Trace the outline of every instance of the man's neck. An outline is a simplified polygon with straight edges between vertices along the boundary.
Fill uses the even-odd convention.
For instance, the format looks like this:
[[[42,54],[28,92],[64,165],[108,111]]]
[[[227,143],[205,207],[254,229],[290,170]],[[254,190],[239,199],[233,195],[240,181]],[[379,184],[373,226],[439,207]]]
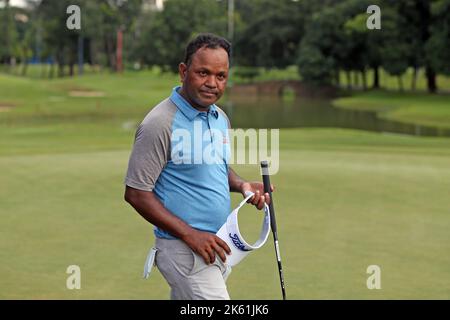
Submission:
[[[199,105],[194,103],[186,94],[183,89],[183,87],[181,87],[178,92],[191,106],[199,111],[204,112],[210,111],[209,110],[209,106],[205,107]]]

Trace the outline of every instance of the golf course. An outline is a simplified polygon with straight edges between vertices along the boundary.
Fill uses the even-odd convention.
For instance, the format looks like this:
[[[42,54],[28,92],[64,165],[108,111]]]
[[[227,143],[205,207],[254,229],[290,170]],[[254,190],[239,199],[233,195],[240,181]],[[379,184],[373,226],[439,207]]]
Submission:
[[[145,258],[154,241],[152,227],[124,201],[124,179],[137,125],[152,107],[167,96],[178,82],[177,75],[155,71],[127,72],[122,74],[90,73],[74,78],[46,79],[0,74],[0,275],[0,299],[169,299],[169,287],[156,267],[147,280],[141,279]],[[347,129],[315,127],[280,129],[280,170],[270,178],[275,187],[274,196],[287,299],[450,299],[450,137],[425,137]],[[369,109],[381,112],[381,116],[407,122],[450,128],[450,96],[445,94],[401,93],[391,91],[358,92],[334,102],[339,108]],[[274,248],[271,236],[264,247],[252,253],[232,271],[227,283],[231,299],[281,299],[281,294]],[[262,215],[249,205],[241,210],[240,223],[246,238],[256,241]],[[259,165],[232,165],[236,172],[248,180],[261,180]],[[82,289],[67,289],[66,282],[69,276],[66,269],[72,265],[80,266]],[[381,289],[367,289],[367,268],[372,265],[380,266]],[[232,194],[232,207],[236,207],[243,196]]]

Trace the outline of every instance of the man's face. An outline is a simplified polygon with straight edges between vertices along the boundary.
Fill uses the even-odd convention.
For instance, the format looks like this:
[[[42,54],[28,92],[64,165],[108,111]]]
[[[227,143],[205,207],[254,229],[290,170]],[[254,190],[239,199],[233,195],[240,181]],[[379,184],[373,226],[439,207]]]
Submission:
[[[182,86],[180,94],[194,107],[198,109],[205,109],[220,99],[225,89],[227,81],[229,66],[228,56],[226,51],[222,48],[213,49],[205,48],[201,48],[192,55],[189,66],[183,63],[179,64],[179,73],[181,78]]]

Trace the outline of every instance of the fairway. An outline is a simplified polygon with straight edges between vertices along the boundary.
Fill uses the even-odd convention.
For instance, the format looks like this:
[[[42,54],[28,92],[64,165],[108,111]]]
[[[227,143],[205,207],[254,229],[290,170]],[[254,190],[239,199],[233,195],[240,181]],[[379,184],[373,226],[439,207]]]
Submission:
[[[335,106],[347,109],[373,111],[377,112],[378,116],[383,119],[393,120],[405,123],[421,125],[432,126],[439,128],[450,128],[450,94],[446,94],[430,95],[426,93],[409,92],[373,91],[358,93],[348,98],[340,98],[334,101]]]
[[[174,78],[166,77],[163,84],[145,74],[136,76],[106,77],[104,83],[99,75],[72,80],[38,81],[1,77],[3,83],[14,80],[15,94],[2,87],[0,91],[6,102],[18,104],[15,110],[0,115],[0,166],[2,170],[0,189],[0,299],[169,299],[169,288],[156,268],[147,281],[142,279],[143,264],[153,241],[152,227],[123,200],[123,181],[134,136],[135,124],[156,101],[170,92]],[[277,222],[288,299],[450,299],[450,138],[423,138],[338,129],[305,129],[282,129],[280,133],[280,171],[270,178],[275,187]],[[228,281],[231,299],[281,299],[274,248],[271,238],[263,248],[249,255],[231,274]],[[240,216],[244,230],[250,239],[257,238],[260,217],[252,207],[244,207]],[[81,267],[81,290],[66,289],[67,269],[71,264]],[[104,97],[80,98],[70,97],[67,92],[76,85],[106,92]],[[369,290],[366,285],[369,265],[378,265],[381,269],[381,290]],[[260,180],[258,165],[234,166],[235,172],[248,179]],[[238,204],[242,197],[233,193],[232,208]],[[66,103],[49,102],[50,96],[59,97]],[[137,94],[125,94],[130,86]],[[58,117],[51,117],[52,105]],[[96,110],[97,101],[103,106]]]
[[[281,153],[281,171],[271,179],[277,187],[276,195],[280,240],[289,299],[344,298],[449,298],[450,279],[448,193],[450,189],[450,155],[427,148],[411,147],[386,148],[385,152],[344,144],[321,150],[300,144],[298,149],[285,148]],[[123,188],[122,181],[130,150],[1,156],[0,164],[3,170],[1,187],[2,231],[0,238],[2,266],[1,298],[166,299],[169,289],[157,271],[146,282],[140,278],[147,249],[151,246],[153,237],[150,226],[122,200]],[[230,294],[236,299],[279,299],[279,287],[272,243],[268,242],[264,248],[251,255],[235,269],[229,279]],[[366,267],[373,264],[380,265],[382,272],[382,290],[367,290],[366,285]],[[78,264],[82,271],[82,290],[66,290],[66,267]],[[372,134],[327,130],[313,130],[305,134],[312,136],[345,138],[350,134],[371,138]],[[243,176],[258,179],[258,166],[234,167]],[[291,130],[281,136],[287,141],[303,135],[305,130]],[[379,137],[389,144],[395,144],[397,137]],[[449,141],[438,141],[449,150]],[[254,209],[243,209],[250,216]],[[239,197],[233,197],[233,205],[237,204]]]

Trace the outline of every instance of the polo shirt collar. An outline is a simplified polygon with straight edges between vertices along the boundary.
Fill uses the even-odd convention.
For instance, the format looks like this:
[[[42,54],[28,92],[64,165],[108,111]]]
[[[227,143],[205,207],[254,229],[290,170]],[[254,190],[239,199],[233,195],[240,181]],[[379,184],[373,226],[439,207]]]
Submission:
[[[191,121],[198,115],[202,112],[198,110],[191,106],[189,102],[183,97],[178,93],[178,92],[181,87],[182,86],[175,86],[177,87],[173,88],[172,93],[170,97],[170,99],[187,118]],[[208,113],[213,115],[216,119],[218,118],[218,114],[217,107],[213,104],[209,106],[209,108]]]

